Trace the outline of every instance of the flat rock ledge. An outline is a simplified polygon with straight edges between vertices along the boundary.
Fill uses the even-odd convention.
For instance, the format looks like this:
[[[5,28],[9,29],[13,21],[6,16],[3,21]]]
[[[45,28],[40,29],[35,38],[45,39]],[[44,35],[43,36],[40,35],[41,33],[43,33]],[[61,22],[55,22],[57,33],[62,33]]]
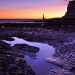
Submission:
[[[48,75],[75,75],[74,73],[64,69],[58,68],[57,69],[51,70]]]
[[[55,69],[49,72],[49,75],[75,75],[75,43],[71,44],[70,44],[63,47],[58,51],[60,51],[59,54],[61,54],[57,57],[51,58],[47,58],[46,61],[55,65],[61,68],[57,69]]]

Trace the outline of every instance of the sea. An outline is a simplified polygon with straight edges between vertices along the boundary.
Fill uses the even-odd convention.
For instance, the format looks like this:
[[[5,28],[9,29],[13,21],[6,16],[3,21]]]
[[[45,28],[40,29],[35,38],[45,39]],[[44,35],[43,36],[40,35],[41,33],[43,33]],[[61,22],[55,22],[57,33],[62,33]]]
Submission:
[[[0,19],[0,24],[5,23],[45,23],[43,19]]]

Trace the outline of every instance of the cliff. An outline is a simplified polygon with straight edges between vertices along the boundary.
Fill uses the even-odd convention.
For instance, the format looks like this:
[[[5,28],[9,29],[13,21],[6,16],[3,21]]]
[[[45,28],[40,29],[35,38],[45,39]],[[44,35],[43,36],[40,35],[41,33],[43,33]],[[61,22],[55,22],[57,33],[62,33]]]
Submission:
[[[67,8],[67,11],[64,17],[67,18],[75,18],[75,0],[71,1],[70,0]]]

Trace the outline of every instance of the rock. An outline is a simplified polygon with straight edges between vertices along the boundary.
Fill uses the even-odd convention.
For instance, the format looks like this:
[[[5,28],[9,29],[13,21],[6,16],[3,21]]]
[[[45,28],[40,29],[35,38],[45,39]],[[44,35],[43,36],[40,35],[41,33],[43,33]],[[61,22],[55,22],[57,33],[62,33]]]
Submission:
[[[75,72],[75,67],[71,67],[70,71]]]
[[[67,11],[64,17],[67,18],[75,18],[75,0],[71,1],[70,0],[67,8]]]
[[[74,73],[73,73],[68,70],[62,69],[61,68],[57,68],[55,69],[50,71],[48,75],[75,75]]]
[[[32,52],[35,53],[39,51],[39,48],[27,45],[28,44],[17,44],[13,46],[16,47],[16,48],[21,50],[22,51]]]
[[[9,44],[7,44],[4,42],[0,40],[0,75],[35,75],[35,73],[33,72],[31,67],[27,65],[26,60],[25,60],[23,55],[21,54],[20,54],[14,50],[13,51],[14,47],[13,49]]]
[[[2,40],[13,41],[14,40],[10,35],[6,34],[0,34],[0,39]]]
[[[46,61],[49,63],[51,63],[57,66],[62,67],[63,67],[63,64],[59,58],[46,58]]]

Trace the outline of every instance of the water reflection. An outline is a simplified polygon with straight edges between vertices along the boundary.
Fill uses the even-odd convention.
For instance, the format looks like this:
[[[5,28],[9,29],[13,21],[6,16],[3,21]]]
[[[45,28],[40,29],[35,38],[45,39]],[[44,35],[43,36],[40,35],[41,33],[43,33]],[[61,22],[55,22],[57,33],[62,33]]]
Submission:
[[[25,40],[15,37],[12,37],[16,40],[12,41],[7,41],[3,40],[6,42],[10,44],[12,45],[10,46],[14,46],[16,44],[29,44],[27,45],[38,47],[40,49],[38,53],[36,55],[35,59],[32,58],[28,56],[25,56],[25,58],[27,62],[32,68],[33,70],[36,74],[37,75],[48,75],[48,72],[56,67],[56,66],[53,65],[49,63],[45,62],[45,60],[48,56],[49,59],[49,57],[53,57],[53,55],[55,52],[55,48],[53,48],[53,47],[48,45],[48,44],[39,43],[33,42],[29,42]]]

